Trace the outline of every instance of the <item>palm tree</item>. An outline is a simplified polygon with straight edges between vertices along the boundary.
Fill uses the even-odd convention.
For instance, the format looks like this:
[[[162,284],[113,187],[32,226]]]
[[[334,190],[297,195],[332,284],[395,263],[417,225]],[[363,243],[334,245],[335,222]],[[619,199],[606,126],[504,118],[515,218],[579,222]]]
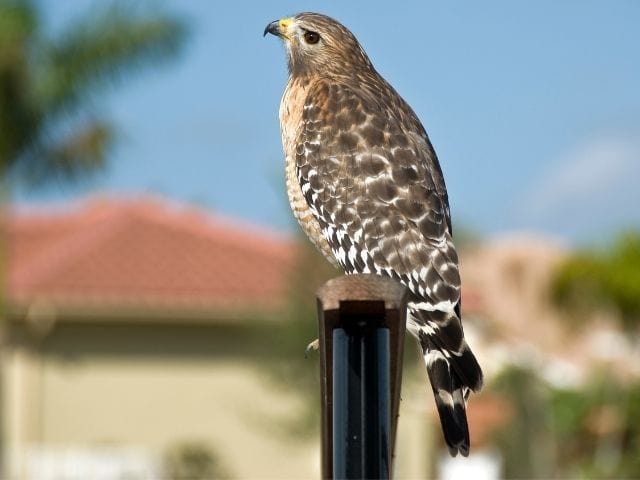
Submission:
[[[95,111],[93,100],[98,93],[142,67],[175,57],[184,43],[187,29],[182,21],[163,13],[136,10],[115,4],[76,20],[56,36],[46,36],[37,3],[28,0],[0,0],[0,180],[6,189],[9,178],[39,183],[55,177],[71,180],[104,166],[115,135],[114,127]]]

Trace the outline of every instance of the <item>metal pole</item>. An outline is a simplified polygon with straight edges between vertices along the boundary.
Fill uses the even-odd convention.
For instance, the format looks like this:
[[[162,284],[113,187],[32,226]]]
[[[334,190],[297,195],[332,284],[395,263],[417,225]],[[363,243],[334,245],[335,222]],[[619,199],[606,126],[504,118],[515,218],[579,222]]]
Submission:
[[[331,280],[318,291],[322,385],[323,439],[323,478],[390,478],[399,404],[406,305],[406,291],[400,284],[388,278],[374,275],[354,275]]]
[[[390,451],[389,446],[390,420],[389,355],[389,329],[382,327],[371,327],[366,321],[349,327],[333,329],[333,444],[334,448],[333,467],[334,478],[389,478]]]

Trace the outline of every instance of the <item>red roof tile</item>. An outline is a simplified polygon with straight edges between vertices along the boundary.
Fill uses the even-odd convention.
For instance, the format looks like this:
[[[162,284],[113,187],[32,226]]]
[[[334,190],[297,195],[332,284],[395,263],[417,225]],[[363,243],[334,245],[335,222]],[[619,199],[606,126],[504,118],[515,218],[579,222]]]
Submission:
[[[276,308],[286,300],[288,274],[294,262],[294,241],[288,237],[215,217],[194,208],[174,204],[158,199],[146,199],[130,201],[102,199],[90,201],[77,208],[40,212],[35,211],[14,213],[8,221],[8,249],[9,255],[8,288],[10,301],[23,305],[44,299],[58,306],[84,308],[114,306],[197,309]]]

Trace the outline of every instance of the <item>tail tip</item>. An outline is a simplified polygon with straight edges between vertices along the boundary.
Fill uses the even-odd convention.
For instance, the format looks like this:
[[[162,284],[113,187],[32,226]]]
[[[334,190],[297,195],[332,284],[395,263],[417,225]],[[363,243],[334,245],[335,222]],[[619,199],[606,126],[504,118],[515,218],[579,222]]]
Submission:
[[[468,457],[470,452],[470,448],[469,444],[466,444],[462,443],[464,444],[451,445],[447,445],[449,453],[452,457],[456,457],[459,452],[462,457]]]

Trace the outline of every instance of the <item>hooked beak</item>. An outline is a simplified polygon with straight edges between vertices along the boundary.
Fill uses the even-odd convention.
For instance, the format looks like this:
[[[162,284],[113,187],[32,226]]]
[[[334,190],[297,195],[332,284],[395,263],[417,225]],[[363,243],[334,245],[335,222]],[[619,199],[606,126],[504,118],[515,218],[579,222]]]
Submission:
[[[291,18],[284,18],[270,22],[268,25],[267,25],[263,33],[263,37],[268,33],[280,37],[280,38],[289,39],[287,32],[287,30],[293,19]]]
[[[268,33],[272,34],[273,35],[279,36],[281,35],[279,25],[279,21],[277,20],[269,23],[266,27],[263,33],[263,38]]]

